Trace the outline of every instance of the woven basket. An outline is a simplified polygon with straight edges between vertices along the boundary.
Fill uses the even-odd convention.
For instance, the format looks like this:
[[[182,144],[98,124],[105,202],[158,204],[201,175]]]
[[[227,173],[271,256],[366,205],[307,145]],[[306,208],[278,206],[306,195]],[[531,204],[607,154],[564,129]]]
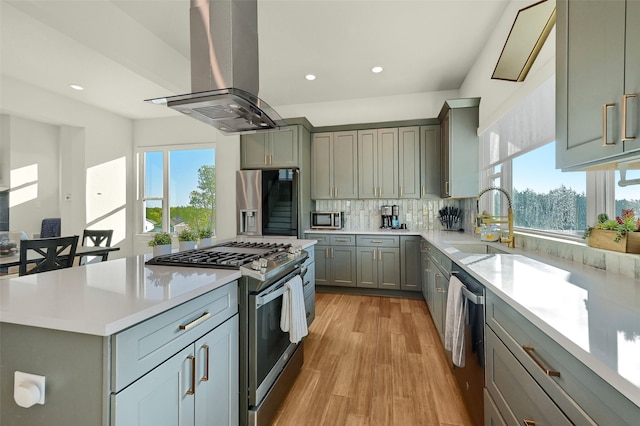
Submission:
[[[640,232],[627,232],[620,241],[616,242],[614,241],[616,237],[616,231],[609,230],[593,229],[588,239],[588,246],[620,252],[640,254]]]

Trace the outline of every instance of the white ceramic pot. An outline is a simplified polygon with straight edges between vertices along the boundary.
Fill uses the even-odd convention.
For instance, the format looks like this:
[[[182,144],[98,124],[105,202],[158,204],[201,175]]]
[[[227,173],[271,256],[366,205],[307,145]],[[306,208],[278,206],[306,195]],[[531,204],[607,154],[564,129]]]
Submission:
[[[180,241],[179,244],[179,250],[181,251],[190,250],[195,248],[195,241]]]
[[[212,245],[212,238],[210,237],[206,238],[201,238],[199,241],[198,246],[199,248],[203,247],[207,247]]]
[[[168,244],[166,245],[159,245],[153,246],[153,253],[154,257],[157,256],[163,255],[170,254],[172,249],[172,245]]]

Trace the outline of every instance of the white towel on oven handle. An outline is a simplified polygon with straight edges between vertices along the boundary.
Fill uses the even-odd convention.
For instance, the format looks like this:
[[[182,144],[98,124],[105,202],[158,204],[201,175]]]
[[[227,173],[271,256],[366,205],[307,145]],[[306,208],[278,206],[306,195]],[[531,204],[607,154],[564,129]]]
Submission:
[[[287,288],[283,294],[282,307],[280,326],[283,332],[289,332],[289,338],[291,343],[299,343],[308,333],[306,318],[306,313],[304,301],[303,286],[302,278],[298,275],[288,281],[285,285]]]
[[[452,352],[452,358],[453,364],[461,368],[465,366],[465,346],[464,341],[466,304],[466,299],[463,294],[464,284],[456,277],[452,275],[450,278],[447,298],[445,322],[445,332],[444,343],[445,349]]]

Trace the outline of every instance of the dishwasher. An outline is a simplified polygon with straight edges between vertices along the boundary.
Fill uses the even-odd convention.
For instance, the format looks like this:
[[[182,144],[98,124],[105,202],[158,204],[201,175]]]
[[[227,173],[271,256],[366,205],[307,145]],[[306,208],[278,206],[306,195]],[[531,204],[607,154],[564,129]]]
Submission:
[[[463,297],[467,298],[465,317],[465,330],[464,334],[465,354],[465,364],[463,368],[453,365],[453,372],[460,388],[467,408],[472,421],[475,425],[484,425],[484,417],[483,389],[485,385],[484,373],[485,369],[485,352],[484,335],[485,313],[484,305],[485,297],[485,287],[464,271],[452,272],[465,285],[466,289],[463,288]]]

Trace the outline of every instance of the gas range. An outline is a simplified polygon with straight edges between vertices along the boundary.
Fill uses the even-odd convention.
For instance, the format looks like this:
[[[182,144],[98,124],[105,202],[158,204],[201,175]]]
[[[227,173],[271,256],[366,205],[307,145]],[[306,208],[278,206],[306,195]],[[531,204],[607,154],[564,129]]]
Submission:
[[[157,265],[206,268],[235,269],[241,270],[242,274],[264,283],[280,276],[293,264],[298,264],[304,261],[308,256],[307,252],[292,244],[249,241],[230,241],[212,246],[183,251],[154,257],[145,263],[149,265]]]

